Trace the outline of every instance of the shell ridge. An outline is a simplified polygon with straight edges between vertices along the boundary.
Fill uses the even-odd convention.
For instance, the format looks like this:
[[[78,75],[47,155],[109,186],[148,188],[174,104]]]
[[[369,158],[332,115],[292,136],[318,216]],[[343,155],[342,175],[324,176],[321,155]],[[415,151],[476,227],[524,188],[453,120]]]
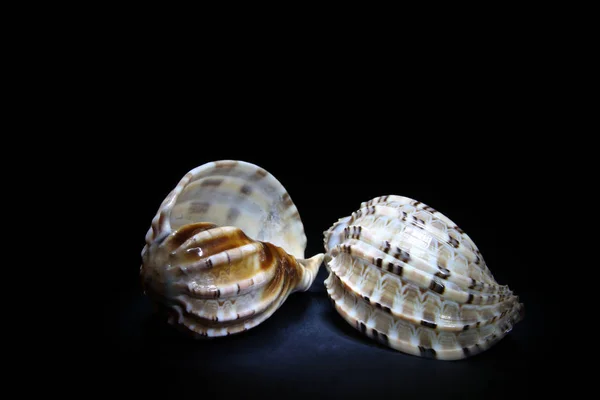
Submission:
[[[488,284],[449,270],[445,272],[440,267],[438,262],[435,266],[430,266],[427,260],[411,252],[411,248],[393,239],[389,240],[379,240],[371,233],[370,228],[359,225],[350,225],[344,229],[345,235],[344,240],[353,239],[359,240],[367,244],[372,246],[376,249],[387,254],[402,251],[405,257],[409,257],[417,262],[416,266],[423,271],[433,275],[441,279],[454,283],[460,287],[465,289],[469,289],[469,292],[475,294],[505,294],[508,290],[508,286],[498,285],[492,285]],[[360,230],[358,235],[353,233]]]
[[[360,209],[354,213],[351,222],[357,223],[366,216],[375,215],[378,217],[384,216],[390,218],[397,218],[396,222],[400,225],[417,227],[419,229],[424,230],[434,238],[440,242],[453,247],[466,257],[471,267],[481,269],[483,273],[487,275],[488,270],[484,263],[476,246],[468,247],[457,240],[452,238],[448,233],[445,234],[436,229],[431,229],[430,224],[422,222],[411,213],[401,209],[395,209],[383,204],[378,204]],[[449,231],[454,231],[450,227]],[[490,275],[488,278],[494,279]],[[465,234],[460,236],[467,236]]]
[[[431,339],[432,348],[438,359],[453,360],[464,358],[464,348],[470,349],[470,354],[476,354],[476,352],[485,350],[502,338],[506,333],[510,331],[511,321],[510,317],[506,316],[498,321],[499,324],[489,325],[487,333],[481,330],[482,327],[475,328],[469,332],[469,339],[463,339],[464,346],[461,347],[460,338],[465,331],[448,332],[450,331],[438,332],[433,328],[425,326],[417,326],[409,322],[407,327],[411,332],[409,335],[410,339],[401,339],[391,334],[390,329],[394,329],[393,326],[388,327],[388,329],[375,329],[375,331],[382,332],[388,332],[386,342],[392,347],[404,352],[415,355],[421,355],[421,351],[418,347],[424,347],[420,343],[418,339],[423,331],[428,332],[434,335]],[[375,308],[368,314],[368,318],[355,317],[356,313],[347,308],[346,302],[341,302],[334,300],[336,309],[340,308],[344,312],[340,313],[349,324],[356,327],[364,333],[362,326],[368,327],[367,319],[376,319],[378,313],[383,313],[383,310]],[[455,346],[453,347],[439,345],[440,337],[443,333],[453,335]],[[365,302],[367,301],[356,296],[351,290],[343,294],[355,297],[357,302]],[[334,285],[329,279],[328,292],[335,293]],[[502,324],[507,326],[504,330],[497,330]],[[396,320],[392,325],[396,325],[403,320]]]
[[[339,249],[332,251],[332,255],[338,252],[348,252],[379,268],[388,273],[395,274],[393,271],[397,270],[398,264],[402,269],[401,278],[414,284],[423,289],[433,289],[439,292],[440,291],[449,298],[460,303],[464,303],[483,304],[492,301],[496,297],[500,297],[495,295],[475,294],[461,290],[461,288],[452,282],[447,282],[443,285],[440,284],[439,279],[432,274],[426,272],[414,265],[415,260],[414,258],[404,261],[355,239],[350,239],[347,244],[339,246]],[[434,281],[436,286],[432,287]],[[438,286],[444,286],[440,289]]]
[[[357,293],[361,293],[361,297],[375,307],[385,311],[397,318],[401,318],[415,324],[421,324],[423,320],[437,325],[438,329],[452,331],[460,331],[471,328],[475,326],[484,326],[493,323],[504,315],[511,309],[515,302],[515,298],[508,299],[503,302],[487,306],[481,310],[486,312],[487,318],[478,313],[470,321],[460,317],[459,313],[456,318],[452,319],[434,318],[427,318],[422,311],[417,311],[423,304],[416,303],[410,304],[410,308],[414,309],[416,312],[409,314],[402,314],[402,307],[398,307],[395,303],[397,293],[401,293],[403,286],[398,285],[395,293],[384,296],[378,299],[374,294],[366,292],[342,275],[338,275],[334,273],[330,279],[338,280],[345,290]],[[419,293],[416,299],[421,303],[425,303],[434,293],[426,293],[424,294]],[[384,276],[378,282],[374,283],[374,288],[383,281],[388,277]],[[365,267],[375,269],[376,266],[366,263]],[[444,306],[443,300],[438,306],[441,310]],[[400,300],[405,304],[408,300]],[[402,283],[402,278],[397,280]]]

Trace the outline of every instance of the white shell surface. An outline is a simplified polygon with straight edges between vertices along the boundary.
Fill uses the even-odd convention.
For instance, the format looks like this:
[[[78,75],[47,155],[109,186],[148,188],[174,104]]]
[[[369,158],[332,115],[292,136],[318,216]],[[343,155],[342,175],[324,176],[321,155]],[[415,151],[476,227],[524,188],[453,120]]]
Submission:
[[[326,263],[330,273],[325,283],[330,297],[339,313],[351,324],[363,333],[393,348],[411,354],[441,359],[457,359],[464,358],[484,350],[505,336],[522,317],[522,305],[508,287],[496,282],[477,247],[465,232],[447,217],[421,202],[406,197],[389,195],[375,198],[368,202],[363,202],[359,210],[340,220],[325,232]]]

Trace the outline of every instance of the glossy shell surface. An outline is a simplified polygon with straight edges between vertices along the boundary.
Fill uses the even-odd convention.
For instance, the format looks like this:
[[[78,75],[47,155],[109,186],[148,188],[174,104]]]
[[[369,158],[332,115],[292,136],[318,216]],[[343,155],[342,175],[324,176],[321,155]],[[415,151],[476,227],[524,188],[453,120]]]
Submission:
[[[413,355],[448,360],[462,359],[485,350],[504,337],[523,316],[523,306],[509,288],[496,282],[477,247],[465,232],[443,214],[420,202],[406,197],[390,195],[376,198],[362,203],[360,209],[345,218],[341,219],[325,232],[326,263],[329,275],[325,282],[328,293],[336,309],[343,318],[362,333],[392,348]]]
[[[313,282],[323,258],[323,253],[304,260],[306,237],[298,211],[284,187],[267,171],[253,164],[241,161],[225,160],[205,164],[190,171],[163,201],[146,236],[146,244],[142,252],[141,278],[145,292],[159,309],[167,313],[169,322],[199,337],[216,337],[242,332],[261,323],[274,313],[291,293],[308,289]]]

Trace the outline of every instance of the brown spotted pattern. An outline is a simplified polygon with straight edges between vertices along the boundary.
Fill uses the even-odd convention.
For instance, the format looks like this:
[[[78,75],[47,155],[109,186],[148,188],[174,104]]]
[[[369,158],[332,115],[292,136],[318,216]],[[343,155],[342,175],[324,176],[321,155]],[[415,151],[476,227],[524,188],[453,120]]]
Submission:
[[[480,252],[470,238],[447,217],[423,203],[401,196],[383,196],[361,204],[360,209],[336,223],[324,233],[329,276],[324,283],[336,309],[346,321],[363,333],[397,350],[414,355],[445,360],[461,359],[485,350],[505,336],[523,316],[523,305],[507,286],[500,285],[495,281]]]
[[[146,236],[146,244],[142,252],[141,280],[146,294],[168,318],[169,322],[196,336],[221,336],[242,332],[260,324],[276,311],[291,293],[307,290],[313,282],[323,259],[323,253],[308,259],[304,258],[306,238],[298,210],[284,187],[267,171],[255,165],[241,161],[225,160],[204,164],[187,173],[163,201]]]

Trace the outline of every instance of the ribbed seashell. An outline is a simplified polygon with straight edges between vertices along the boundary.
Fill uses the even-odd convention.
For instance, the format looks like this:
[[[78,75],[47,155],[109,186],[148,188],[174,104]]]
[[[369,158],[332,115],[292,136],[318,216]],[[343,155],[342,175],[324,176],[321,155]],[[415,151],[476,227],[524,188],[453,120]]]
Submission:
[[[145,293],[164,311],[169,314],[169,322],[182,327],[198,336],[216,337],[242,332],[259,324],[272,315],[293,292],[306,291],[313,282],[323,259],[323,253],[304,260],[304,253],[307,241],[297,208],[280,182],[265,170],[253,164],[241,161],[225,160],[204,164],[188,172],[162,203],[146,236],[146,244],[142,252],[141,278]]]
[[[487,267],[482,255],[469,236],[447,217],[421,202],[405,197],[391,195],[375,198],[361,204],[361,208],[347,217],[341,219],[325,232],[326,266],[330,274],[325,282],[328,294],[340,315],[362,333],[394,349],[413,355],[448,360],[462,359],[485,350],[505,336],[523,316],[523,306],[509,288],[498,284]]]

